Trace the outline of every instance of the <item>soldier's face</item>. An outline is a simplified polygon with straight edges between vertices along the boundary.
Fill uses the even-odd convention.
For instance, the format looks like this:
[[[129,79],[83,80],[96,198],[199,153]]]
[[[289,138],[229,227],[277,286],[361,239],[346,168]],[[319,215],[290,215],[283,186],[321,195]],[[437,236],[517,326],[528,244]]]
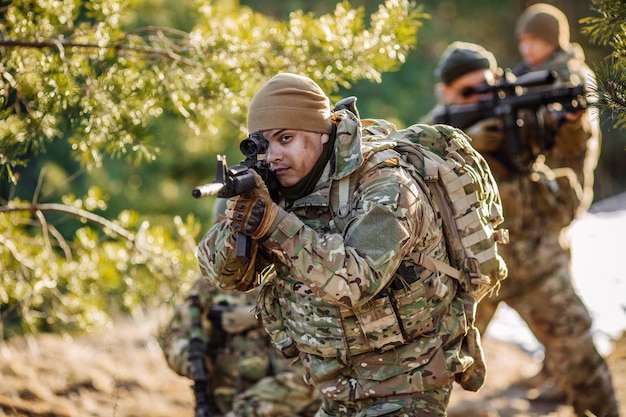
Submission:
[[[518,48],[523,61],[532,68],[538,66],[551,56],[555,50],[557,48],[545,40],[533,35],[527,34],[521,34],[518,38]]]
[[[282,187],[287,187],[294,186],[310,172],[323,151],[323,145],[329,141],[329,135],[320,133],[283,129],[276,129],[262,132],[268,141],[269,145],[266,155],[266,161],[270,163],[273,172]]]
[[[473,89],[484,82],[485,82],[487,73],[484,69],[479,69],[463,75],[453,80],[450,84],[444,85],[442,91],[445,104],[449,105],[454,104],[456,105],[474,103],[480,101],[480,96]]]

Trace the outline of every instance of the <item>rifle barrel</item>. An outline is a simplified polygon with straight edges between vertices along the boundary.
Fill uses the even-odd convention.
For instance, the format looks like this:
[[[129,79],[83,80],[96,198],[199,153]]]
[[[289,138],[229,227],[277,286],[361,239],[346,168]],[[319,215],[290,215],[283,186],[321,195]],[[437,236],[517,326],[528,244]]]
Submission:
[[[193,189],[192,194],[193,198],[199,198],[206,197],[217,194],[224,186],[224,184],[215,182],[214,183],[210,183],[199,186]]]

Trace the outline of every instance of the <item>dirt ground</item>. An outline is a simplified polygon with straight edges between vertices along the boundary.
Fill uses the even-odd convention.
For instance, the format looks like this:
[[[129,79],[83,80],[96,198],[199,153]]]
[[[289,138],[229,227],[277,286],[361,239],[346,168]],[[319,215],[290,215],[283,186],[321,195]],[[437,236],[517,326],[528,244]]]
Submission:
[[[193,417],[193,398],[189,380],[178,376],[168,368],[155,338],[159,325],[167,321],[167,313],[163,312],[133,320],[127,319],[116,322],[108,331],[72,339],[49,335],[15,339],[0,345],[0,416],[75,417]],[[539,416],[572,416],[570,407],[556,403],[528,401],[520,381],[538,371],[537,363],[526,353],[514,345],[488,338],[485,343],[489,372],[487,383],[479,393],[465,392],[456,385],[449,410],[450,417],[497,416],[508,417]],[[622,413],[626,417],[626,333],[614,342],[614,347],[607,360],[612,371]]]

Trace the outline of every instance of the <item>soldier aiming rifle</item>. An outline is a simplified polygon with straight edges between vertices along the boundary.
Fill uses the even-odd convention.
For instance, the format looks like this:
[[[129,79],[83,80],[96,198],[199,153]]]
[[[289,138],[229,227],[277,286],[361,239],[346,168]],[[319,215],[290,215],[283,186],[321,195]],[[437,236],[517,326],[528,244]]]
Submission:
[[[587,209],[592,200],[593,175],[600,144],[598,120],[592,106],[584,106],[584,89],[576,86],[584,82],[591,87],[594,73],[585,65],[582,50],[569,42],[569,29],[565,15],[551,5],[539,4],[530,7],[520,18],[517,30],[519,48],[525,62],[512,70],[518,79],[501,81],[514,86],[483,89],[485,81],[494,80],[498,73],[495,56],[482,46],[466,42],[454,42],[447,47],[435,71],[440,102],[423,120],[428,123],[436,116],[439,122],[458,123],[450,118],[459,114],[458,108],[470,110],[458,124],[472,139],[473,146],[484,155],[498,184],[504,212],[504,227],[510,231],[510,243],[498,248],[509,269],[509,277],[499,292],[481,301],[476,310],[476,328],[484,334],[500,303],[504,302],[517,312],[545,350],[544,367],[540,373],[520,383],[528,388],[527,399],[557,401],[571,404],[576,415],[619,416],[608,366],[596,348],[590,331],[592,318],[572,283],[570,254],[566,230],[577,215]],[[504,157],[515,148],[505,143],[512,140],[522,151],[513,155],[525,170],[520,171]],[[553,83],[537,70],[559,75]],[[573,99],[580,108],[568,108]]]

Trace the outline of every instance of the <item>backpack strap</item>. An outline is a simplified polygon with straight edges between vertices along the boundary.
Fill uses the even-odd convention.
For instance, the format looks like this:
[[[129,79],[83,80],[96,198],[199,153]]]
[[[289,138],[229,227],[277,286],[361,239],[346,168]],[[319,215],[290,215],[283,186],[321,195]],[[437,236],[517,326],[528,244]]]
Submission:
[[[337,216],[340,218],[344,218],[349,215],[350,209],[349,199],[350,197],[350,176],[341,178],[338,182],[338,198],[339,198],[337,210]]]
[[[409,258],[417,264],[421,265],[430,271],[436,273],[442,273],[458,281],[460,281],[463,274],[467,272],[470,276],[471,283],[475,285],[485,284],[485,285],[490,283],[490,278],[484,275],[480,274],[480,262],[475,258],[468,258],[463,270],[457,269],[446,262],[444,262],[426,255],[422,252],[413,252]]]
[[[434,258],[424,254],[424,252],[413,252],[409,257],[415,264],[420,265],[424,267],[430,271],[436,273],[442,273],[450,277],[459,280],[463,272],[453,267],[447,263]]]

